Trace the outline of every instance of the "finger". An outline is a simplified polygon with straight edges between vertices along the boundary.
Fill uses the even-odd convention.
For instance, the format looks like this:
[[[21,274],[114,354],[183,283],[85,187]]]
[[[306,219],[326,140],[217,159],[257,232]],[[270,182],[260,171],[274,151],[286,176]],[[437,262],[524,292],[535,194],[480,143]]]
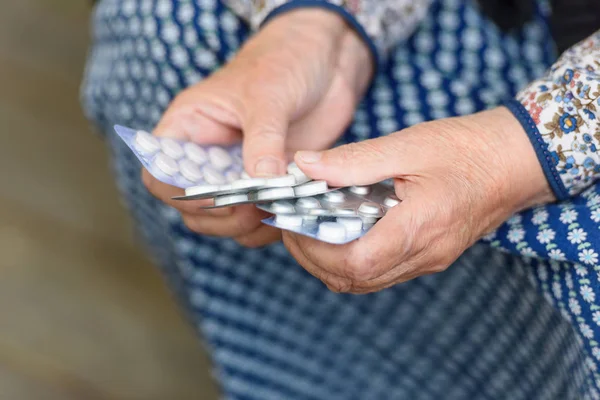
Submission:
[[[415,149],[411,140],[404,140],[402,135],[391,135],[383,137],[345,145],[330,150],[318,152],[312,151],[301,151],[296,153],[295,160],[298,166],[309,176],[314,179],[322,179],[334,186],[346,186],[370,184],[394,177],[400,177],[408,175],[415,170]]]
[[[153,177],[146,169],[142,169],[142,181],[150,193],[156,198],[166,204],[178,210],[184,214],[200,216],[204,215],[219,216],[229,216],[233,212],[231,208],[212,209],[208,210],[203,209],[200,207],[210,206],[214,203],[211,199],[189,201],[173,200],[171,197],[185,195],[184,190],[162,182]]]
[[[303,268],[312,275],[323,282],[331,291],[338,292],[346,292],[350,290],[352,285],[350,280],[333,274],[321,268],[309,259],[304,252],[302,245],[297,241],[300,239],[305,239],[302,236],[288,231],[283,231],[282,236],[284,244],[290,253]]]
[[[183,220],[186,226],[191,230],[197,233],[205,234],[210,236],[227,237],[237,237],[249,234],[256,230],[261,224],[261,220],[265,218],[267,214],[251,206],[242,206],[234,207],[232,215],[224,217],[201,216],[193,215],[183,215]]]
[[[164,114],[154,131],[154,135],[173,137],[189,140],[199,143],[205,143],[225,145],[241,141],[241,127],[239,118],[233,110],[229,91],[224,90],[219,80],[212,77],[186,90],[176,97]]]
[[[253,248],[261,247],[281,240],[281,231],[273,227],[262,224],[256,229],[250,233],[245,235],[236,237],[234,238],[237,242],[246,247]]]

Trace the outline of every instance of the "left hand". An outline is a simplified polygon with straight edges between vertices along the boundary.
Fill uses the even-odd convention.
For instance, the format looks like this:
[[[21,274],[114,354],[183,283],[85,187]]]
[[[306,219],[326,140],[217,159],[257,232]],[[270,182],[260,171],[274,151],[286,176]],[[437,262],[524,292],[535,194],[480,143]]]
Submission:
[[[373,292],[424,275],[443,271],[477,240],[494,229],[516,212],[534,205],[551,202],[554,198],[532,146],[523,129],[511,113],[503,107],[469,116],[453,118],[420,124],[388,136],[343,146],[325,152],[298,152],[295,159],[303,171],[314,179],[323,179],[333,186],[366,185],[394,177],[396,194],[404,201],[391,210],[362,238],[345,245],[331,245],[289,232],[283,234],[284,244],[300,264],[334,291],[360,293]]]

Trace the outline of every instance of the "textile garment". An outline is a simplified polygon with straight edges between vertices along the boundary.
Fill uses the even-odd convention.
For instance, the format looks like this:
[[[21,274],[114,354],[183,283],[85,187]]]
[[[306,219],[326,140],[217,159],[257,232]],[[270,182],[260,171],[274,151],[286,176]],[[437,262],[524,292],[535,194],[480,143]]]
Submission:
[[[192,234],[183,224],[177,212],[152,198],[140,182],[140,165],[111,131],[115,123],[151,131],[174,96],[184,88],[203,79],[233,56],[252,30],[219,0],[101,0],[95,8],[93,24],[94,39],[82,92],[87,115],[104,134],[111,149],[117,183],[145,244],[182,302],[210,350],[224,399],[569,399],[600,398],[598,370],[600,326],[597,266],[522,257],[517,254],[577,260],[582,252],[595,250],[598,227],[594,211],[600,204],[597,185],[564,202],[518,214],[487,238],[487,242],[516,254],[505,254],[484,243],[472,247],[445,273],[424,277],[371,295],[359,296],[333,294],[295,262],[280,243],[250,251],[231,241]],[[422,121],[467,114],[503,103],[536,78],[542,77],[556,58],[548,30],[547,4],[539,3],[534,20],[512,35],[504,34],[479,12],[474,2],[463,0],[435,0],[411,37],[393,48],[378,73],[343,140],[356,141],[391,133]]]

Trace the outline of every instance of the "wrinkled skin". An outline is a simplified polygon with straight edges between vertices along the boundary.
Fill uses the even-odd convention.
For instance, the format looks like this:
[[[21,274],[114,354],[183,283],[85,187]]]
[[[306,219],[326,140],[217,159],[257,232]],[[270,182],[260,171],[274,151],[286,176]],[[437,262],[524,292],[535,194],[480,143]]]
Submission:
[[[373,292],[427,274],[443,271],[477,240],[497,227],[515,212],[535,205],[553,201],[553,196],[534,151],[523,129],[507,109],[500,108],[464,117],[453,118],[420,124],[389,136],[344,146],[324,152],[298,152],[295,161],[311,178],[327,180],[330,184],[342,186],[370,184],[389,178],[395,178],[395,190],[402,203],[390,210],[363,238],[345,245],[332,245],[285,231],[283,237],[285,245],[302,266],[335,291],[362,293]]]

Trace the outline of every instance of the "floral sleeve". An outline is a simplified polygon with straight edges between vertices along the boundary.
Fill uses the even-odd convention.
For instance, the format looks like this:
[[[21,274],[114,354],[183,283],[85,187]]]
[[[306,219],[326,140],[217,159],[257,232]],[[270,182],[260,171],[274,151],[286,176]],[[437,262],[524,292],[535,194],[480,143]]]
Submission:
[[[593,274],[596,287],[600,288],[600,124],[597,109],[600,105],[600,30],[563,54],[544,77],[530,84],[507,105],[524,127],[535,149],[546,176],[559,202],[523,212],[514,216],[497,230],[483,239],[494,246],[522,255],[576,263],[577,275],[588,275],[588,271],[599,271]]]
[[[242,18],[248,21],[254,29],[258,29],[262,24],[277,14],[301,7],[319,7],[331,10],[342,15],[350,25],[354,27],[365,40],[378,60],[384,60],[390,48],[410,35],[420,21],[424,18],[432,0],[225,0],[226,4]]]
[[[517,100],[509,106],[524,126],[537,152],[546,175],[558,199],[562,200],[581,192],[600,177],[600,121],[597,116],[600,97],[600,30],[593,35],[565,52],[544,77],[533,82],[518,94]]]

